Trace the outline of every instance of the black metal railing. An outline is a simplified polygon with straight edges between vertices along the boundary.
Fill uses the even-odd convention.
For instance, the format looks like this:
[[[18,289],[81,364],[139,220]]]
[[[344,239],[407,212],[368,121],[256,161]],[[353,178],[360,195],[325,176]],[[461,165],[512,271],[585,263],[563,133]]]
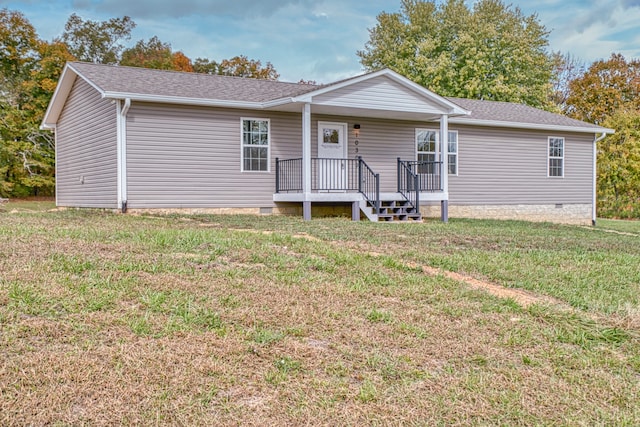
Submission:
[[[412,173],[418,177],[418,182],[417,189],[421,192],[434,192],[443,190],[441,178],[442,162],[436,161],[403,161],[398,158],[398,188],[400,188],[400,164],[402,164]]]
[[[374,173],[373,171],[359,155],[358,157],[358,182],[359,184],[358,191],[363,194],[365,198],[372,206],[375,214],[379,214],[381,202],[380,199],[380,178],[379,173]]]
[[[399,158],[397,158],[397,190],[412,206],[416,211],[416,213],[419,213],[420,199],[420,189],[421,191],[419,174],[415,173],[408,161],[403,161]]]
[[[311,187],[312,191],[358,191],[358,159],[328,158],[311,158]]]
[[[372,170],[361,157],[354,159],[328,158],[311,158],[311,191],[357,191],[363,194],[365,198],[375,208],[375,213],[379,213],[380,203],[380,176]],[[283,160],[276,158],[276,193],[287,192],[303,192],[302,158]]]
[[[285,192],[299,192],[303,191],[302,166],[302,158],[289,159],[283,160],[276,158],[276,193]]]

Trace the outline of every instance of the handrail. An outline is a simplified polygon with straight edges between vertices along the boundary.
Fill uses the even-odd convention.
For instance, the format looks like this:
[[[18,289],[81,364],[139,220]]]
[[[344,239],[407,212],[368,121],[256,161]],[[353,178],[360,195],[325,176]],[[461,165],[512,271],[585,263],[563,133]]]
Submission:
[[[408,161],[403,161],[398,156],[397,161],[397,167],[398,185],[397,190],[412,206],[419,215],[420,203],[420,182],[418,174],[413,171]]]
[[[363,194],[366,200],[372,205],[375,214],[379,214],[381,202],[380,197],[380,178],[379,173],[375,173],[359,155],[358,158],[358,191]]]

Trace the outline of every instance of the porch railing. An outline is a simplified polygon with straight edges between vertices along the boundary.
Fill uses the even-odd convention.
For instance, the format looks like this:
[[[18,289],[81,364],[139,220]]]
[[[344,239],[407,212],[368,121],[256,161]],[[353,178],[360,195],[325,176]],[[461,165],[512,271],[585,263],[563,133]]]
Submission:
[[[435,192],[443,190],[441,176],[442,166],[442,162],[436,161],[405,161],[398,159],[398,188],[400,188],[400,183],[401,179],[400,174],[400,164],[404,165],[408,171],[417,176],[418,180],[417,189],[422,192]]]
[[[358,156],[358,180],[359,186],[358,191],[363,194],[366,199],[372,206],[375,214],[379,214],[381,202],[380,197],[380,180],[379,173],[374,173],[372,169],[362,159],[362,157]]]
[[[380,210],[380,179],[379,174],[374,172],[361,157],[354,159],[328,158],[311,158],[311,191],[339,192],[344,191],[356,191],[362,193],[374,208],[376,213]],[[302,158],[281,160],[276,157],[276,193],[289,192],[303,192]]]
[[[416,211],[416,213],[419,213],[420,203],[420,181],[419,174],[414,171],[409,161],[402,161],[401,158],[397,158],[397,190],[412,206]]]
[[[302,158],[298,158],[282,160],[276,158],[276,193],[287,192],[303,192],[302,175]]]

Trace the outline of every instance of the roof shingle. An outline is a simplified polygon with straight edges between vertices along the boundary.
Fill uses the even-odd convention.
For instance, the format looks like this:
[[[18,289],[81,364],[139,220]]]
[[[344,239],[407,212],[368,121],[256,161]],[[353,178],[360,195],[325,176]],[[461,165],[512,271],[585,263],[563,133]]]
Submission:
[[[277,81],[161,70],[121,66],[113,66],[80,62],[70,62],[70,66],[104,92],[172,97],[176,98],[257,103],[261,103],[290,97],[294,97],[320,89],[329,87],[357,77],[326,85],[291,83]],[[469,116],[459,119],[480,122],[502,122],[540,126],[582,128],[591,130],[606,129],[598,126],[521,104],[450,97],[446,97],[447,100],[471,112]]]
[[[514,123],[522,123],[542,125],[592,128],[599,128],[596,125],[577,120],[561,115],[538,109],[527,105],[507,102],[478,100],[459,98],[447,97],[448,100],[471,112],[471,115],[465,117],[465,119],[488,121],[498,121]]]
[[[102,90],[106,92],[111,92],[202,99],[210,99],[230,101],[263,102],[287,97],[300,95],[316,89],[320,86],[306,84],[288,83],[270,80],[265,80],[184,72],[149,69],[133,67],[103,65],[78,62],[71,62],[70,66]]]

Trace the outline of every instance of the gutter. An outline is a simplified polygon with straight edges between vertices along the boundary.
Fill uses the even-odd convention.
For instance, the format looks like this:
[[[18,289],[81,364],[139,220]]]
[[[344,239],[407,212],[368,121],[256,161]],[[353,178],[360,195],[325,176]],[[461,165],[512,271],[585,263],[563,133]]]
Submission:
[[[603,131],[599,137],[594,136],[593,150],[593,181],[592,185],[593,189],[592,198],[592,226],[596,226],[597,212],[596,213],[597,199],[597,143],[604,138],[608,134]]]

